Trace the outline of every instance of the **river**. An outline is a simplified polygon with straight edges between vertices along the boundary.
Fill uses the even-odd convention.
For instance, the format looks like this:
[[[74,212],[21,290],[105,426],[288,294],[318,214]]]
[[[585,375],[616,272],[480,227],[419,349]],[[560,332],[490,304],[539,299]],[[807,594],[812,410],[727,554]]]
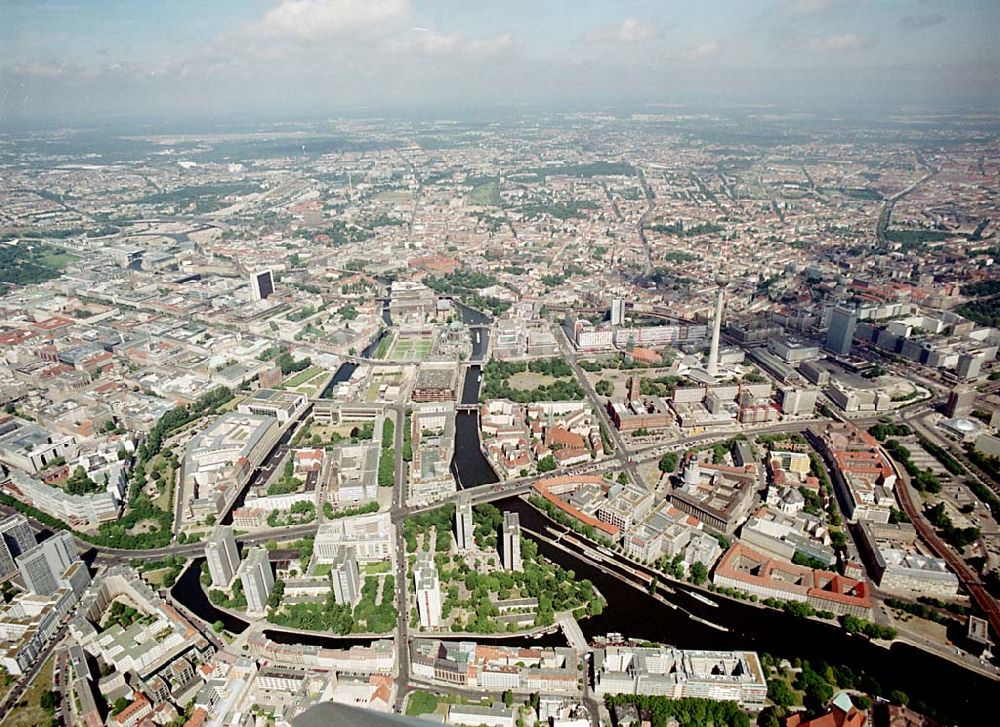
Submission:
[[[666,583],[676,592],[666,597],[680,608],[673,610],[579,557],[539,540],[539,552],[581,578],[588,578],[606,598],[608,605],[602,614],[580,622],[587,638],[614,632],[684,648],[749,649],[793,660],[797,658],[847,666],[856,672],[864,671],[881,685],[883,695],[896,688],[963,721],[975,721],[990,713],[997,683],[936,656],[899,642],[887,650],[829,624],[793,617],[785,613],[712,595],[718,606],[710,606],[690,596],[688,587],[671,582]],[[499,481],[497,476],[481,452],[476,412],[462,412],[456,416],[456,445],[452,467],[462,488]],[[213,607],[199,585],[200,559],[184,572],[172,591],[176,597],[182,594],[184,603],[206,621],[222,620],[228,630],[238,633],[245,629],[245,623]],[[501,510],[518,512],[523,527],[543,533],[551,523],[518,497],[495,502]],[[479,366],[468,367],[461,403],[476,403],[479,389]],[[278,639],[344,647],[353,641],[320,636],[306,637],[278,635]],[[558,633],[532,643],[564,643]],[[720,630],[691,618],[685,611],[728,629]],[[344,364],[334,378],[350,378]],[[471,310],[470,317],[485,316]]]
[[[579,577],[591,580],[609,603],[602,615],[582,620],[581,627],[588,639],[611,632],[686,648],[749,649],[793,660],[797,657],[814,662],[846,665],[858,673],[863,670],[881,684],[884,695],[897,688],[964,721],[980,718],[991,708],[996,682],[907,644],[897,643],[887,650],[834,625],[794,617],[782,612],[711,595],[715,608],[694,598],[682,584],[667,583],[677,594],[665,596],[681,608],[673,610],[580,558],[536,538],[540,553]],[[456,424],[456,443],[453,467],[463,488],[499,481],[480,449],[477,413],[459,413]],[[520,498],[510,498],[493,503],[502,510],[517,512],[523,527],[543,533],[553,524]],[[691,618],[684,610],[729,630],[721,631]],[[478,381],[464,392],[469,396],[478,396]]]

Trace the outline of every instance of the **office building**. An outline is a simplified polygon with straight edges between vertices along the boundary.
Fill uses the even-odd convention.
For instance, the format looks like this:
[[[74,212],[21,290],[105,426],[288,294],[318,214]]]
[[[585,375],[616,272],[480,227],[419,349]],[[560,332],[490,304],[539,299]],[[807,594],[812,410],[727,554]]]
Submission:
[[[15,559],[20,555],[36,545],[36,539],[24,515],[14,514],[0,520],[0,581],[18,572]]]
[[[505,512],[503,522],[502,531],[501,556],[504,569],[510,571],[522,571],[519,517],[517,513]]]
[[[215,419],[207,428],[194,436],[187,444],[183,466],[184,488],[190,488],[195,494],[194,500],[190,501],[186,513],[188,518],[199,519],[209,514],[217,516],[233,503],[241,490],[281,437],[284,428],[273,411],[270,415],[247,414],[240,412],[228,412]]]
[[[208,564],[213,586],[220,588],[227,588],[240,565],[240,560],[232,526],[216,525],[211,532],[210,537],[205,546],[205,555]]]
[[[779,398],[782,414],[789,416],[812,416],[819,394],[819,390],[787,386],[779,389]]]
[[[865,520],[888,523],[891,509],[897,505],[893,490],[896,479],[895,471],[884,455],[877,441],[873,436],[850,423],[828,423],[820,429],[813,430],[821,450],[832,465],[833,485],[840,495],[840,500],[844,507],[844,513],[850,521]]]
[[[360,592],[360,574],[354,548],[346,546],[340,548],[335,557],[330,571],[336,604],[344,604],[353,606],[357,602]]]
[[[276,419],[278,423],[284,425],[298,418],[308,406],[309,402],[308,398],[303,395],[275,389],[265,388],[259,388],[238,405],[237,410],[241,413]]]
[[[873,581],[883,591],[892,595],[910,598],[924,596],[942,599],[953,599],[959,594],[959,580],[942,559],[921,553],[916,545],[917,537],[915,528],[910,524],[886,524],[861,520],[856,543]]]
[[[411,674],[418,679],[448,686],[494,693],[509,689],[518,693],[538,692],[542,694],[576,694],[578,689],[577,652],[570,648],[505,645],[500,643],[482,644],[467,640],[444,640],[418,638],[412,639],[409,647]],[[470,724],[478,725],[483,721],[478,719]],[[549,720],[535,723],[549,725]]]
[[[93,525],[117,519],[120,514],[123,489],[119,489],[117,480],[111,482],[106,490],[78,495],[30,476],[18,470],[13,470],[6,493],[29,505],[65,522],[73,527]]]
[[[951,389],[945,409],[945,415],[950,418],[962,417],[970,413],[975,404],[977,392],[973,387],[961,386]]]
[[[15,560],[27,588],[33,593],[44,596],[50,595],[58,589],[64,573],[78,558],[77,549],[70,533],[62,531],[21,554]]]
[[[474,548],[474,539],[473,535],[474,531],[472,507],[470,499],[467,495],[459,496],[456,508],[455,517],[455,537],[458,550],[463,552]]]
[[[956,374],[959,379],[965,380],[978,378],[981,373],[982,365],[996,357],[996,348],[992,347],[986,349],[963,352],[959,355],[956,368]]]
[[[773,337],[768,341],[767,350],[782,361],[793,365],[819,358],[819,350],[818,346],[808,341],[795,336],[782,335]]]
[[[392,528],[389,512],[383,512],[367,515],[345,517],[323,523],[318,529],[314,543],[314,553],[317,563],[332,563],[337,553],[338,547],[348,545],[354,548],[357,560],[363,563],[386,560],[391,556],[392,542]]]
[[[267,299],[274,291],[273,273],[269,270],[252,273],[250,277],[251,297],[253,301],[259,301]]]
[[[760,485],[755,466],[739,467],[700,463],[696,454],[687,460],[680,485],[672,490],[670,497],[674,506],[698,519],[711,530],[729,536],[746,518],[752,505],[754,496]]]
[[[800,566],[753,549],[738,541],[723,555],[711,576],[714,584],[756,595],[761,599],[773,598],[807,603],[817,610],[869,618],[872,610],[871,589],[867,580],[857,580],[829,571]]]
[[[682,650],[661,646],[639,648],[628,646],[610,646],[594,650],[594,691],[597,695],[614,694],[662,695],[672,699],[695,698],[737,702],[742,709],[760,710],[766,703],[767,685],[764,671],[755,652],[733,651]]]
[[[415,593],[421,628],[439,628],[441,624],[441,596],[438,572],[433,559],[433,555],[428,551],[422,551],[419,555],[414,570]]]
[[[241,580],[247,603],[247,614],[251,616],[263,616],[267,609],[267,602],[273,588],[274,581],[267,550],[262,547],[254,547],[249,552],[246,558],[240,565],[238,575]]]
[[[856,311],[843,306],[835,306],[831,312],[826,342],[826,348],[840,355],[850,355],[852,343],[856,328],[858,319]]]

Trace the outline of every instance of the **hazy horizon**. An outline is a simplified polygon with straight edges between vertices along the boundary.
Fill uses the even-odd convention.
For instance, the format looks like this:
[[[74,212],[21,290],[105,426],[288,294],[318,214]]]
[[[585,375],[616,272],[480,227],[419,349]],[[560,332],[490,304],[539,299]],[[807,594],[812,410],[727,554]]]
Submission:
[[[480,2],[476,0],[255,0],[243,3],[38,1],[0,0],[0,120],[5,126],[146,119],[172,122],[251,118],[255,121],[369,115],[510,115],[522,108],[566,111],[603,108],[641,111],[657,104],[756,104],[864,115],[884,109],[995,111],[1000,93],[1000,62],[991,33],[1000,23],[1000,4],[986,1],[898,0],[772,0],[750,3],[714,0],[696,5],[677,2]]]

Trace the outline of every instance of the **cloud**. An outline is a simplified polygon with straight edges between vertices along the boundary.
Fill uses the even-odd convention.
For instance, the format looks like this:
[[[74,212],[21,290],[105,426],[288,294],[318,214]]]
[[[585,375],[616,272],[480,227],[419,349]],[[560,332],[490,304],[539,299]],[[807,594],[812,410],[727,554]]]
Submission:
[[[57,78],[64,75],[67,70],[67,65],[60,63],[53,63],[33,61],[19,62],[3,68],[3,72],[8,73],[14,76],[20,76],[28,78],[45,79]],[[75,66],[72,70],[75,72],[80,72]]]
[[[918,30],[929,27],[935,26],[942,23],[946,20],[945,16],[938,14],[930,14],[928,15],[904,16],[900,21],[900,26],[908,30]]]
[[[492,38],[482,39],[474,39],[466,42],[463,49],[467,53],[480,56],[493,56],[507,50],[512,45],[512,38],[509,33],[505,33]]]
[[[458,49],[460,44],[460,40],[457,34],[452,33],[446,34],[430,31],[420,33],[414,44],[415,48],[428,55],[446,55],[452,53]],[[405,43],[400,47],[405,47]]]
[[[381,47],[395,54],[416,54],[426,56],[437,57],[462,54],[471,57],[493,57],[507,50],[512,44],[512,36],[506,33],[493,37],[467,39],[455,33],[442,33],[427,29],[421,29],[413,35],[404,35],[386,40]]]
[[[779,7],[780,11],[787,15],[806,16],[820,15],[830,11],[838,4],[838,0],[780,0]]]
[[[586,38],[589,42],[606,42],[635,43],[647,40],[657,35],[657,26],[650,24],[644,24],[634,19],[628,18],[619,25],[604,26],[587,31]]]
[[[266,37],[299,40],[312,40],[361,34],[380,35],[398,30],[410,20],[413,10],[409,0],[282,0],[277,6],[268,11],[260,22],[252,27],[255,32]]]
[[[710,40],[691,48],[686,51],[685,57],[691,60],[700,60],[718,56],[721,50],[721,46],[718,40]]]
[[[808,42],[808,46],[811,50],[823,52],[841,52],[864,49],[874,45],[874,37],[855,33],[842,34],[811,38]]]

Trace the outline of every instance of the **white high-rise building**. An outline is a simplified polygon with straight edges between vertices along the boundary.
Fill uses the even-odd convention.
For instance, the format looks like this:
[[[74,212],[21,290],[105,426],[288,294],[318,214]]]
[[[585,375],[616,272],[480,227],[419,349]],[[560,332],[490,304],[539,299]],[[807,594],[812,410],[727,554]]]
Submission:
[[[504,569],[510,571],[521,571],[523,567],[521,556],[520,532],[519,517],[517,513],[505,512],[502,527],[501,556]]]
[[[239,553],[235,539],[232,526],[216,525],[211,532],[210,537],[205,546],[205,556],[208,564],[213,586],[227,589],[240,565]]]
[[[263,616],[267,610],[267,602],[273,588],[274,580],[267,549],[258,546],[251,549],[246,558],[240,565],[238,573],[241,580],[247,603],[247,615],[252,616]]]
[[[331,577],[336,604],[344,604],[353,606],[357,601],[360,594],[360,574],[354,548],[347,546],[340,548],[331,565]]]
[[[432,555],[429,551],[422,551],[419,555],[414,570],[415,592],[421,628],[439,628],[441,624],[441,597],[439,577]]]
[[[274,291],[274,285],[272,272],[268,270],[252,273],[250,277],[251,297],[253,301],[259,301],[267,299]]]
[[[78,560],[78,552],[71,533],[62,531],[21,554],[15,559],[26,586],[33,593],[45,596],[50,595],[58,589],[63,575],[72,563]]]
[[[468,551],[474,547],[474,525],[472,507],[470,499],[468,495],[460,495],[456,506],[455,517],[455,537],[458,550],[462,552]]]
[[[622,298],[614,298],[612,302],[610,314],[610,322],[612,326],[620,326],[624,324],[625,302]]]
[[[17,572],[15,560],[18,556],[34,547],[37,542],[25,516],[18,514],[14,514],[0,520],[0,580],[3,580]]]

